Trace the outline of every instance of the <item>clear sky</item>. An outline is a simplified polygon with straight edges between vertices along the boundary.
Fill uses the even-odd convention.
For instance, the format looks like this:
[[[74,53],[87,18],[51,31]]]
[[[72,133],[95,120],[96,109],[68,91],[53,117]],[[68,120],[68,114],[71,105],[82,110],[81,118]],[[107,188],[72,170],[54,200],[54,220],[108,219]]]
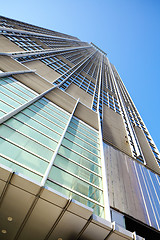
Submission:
[[[25,1],[15,0],[2,0],[0,6],[0,14],[4,16],[12,18],[75,36],[85,41],[94,43],[108,54],[108,58],[116,67],[135,104],[139,111],[149,131],[159,150],[160,150],[160,97],[159,93],[160,85],[160,0],[79,0],[29,0]]]

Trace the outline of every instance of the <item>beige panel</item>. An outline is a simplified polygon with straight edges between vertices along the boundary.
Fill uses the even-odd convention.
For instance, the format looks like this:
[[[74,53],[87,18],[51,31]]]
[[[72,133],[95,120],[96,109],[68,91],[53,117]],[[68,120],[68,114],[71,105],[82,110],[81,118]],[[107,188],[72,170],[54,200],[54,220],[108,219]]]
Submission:
[[[72,98],[71,96],[67,94],[63,91],[57,88],[54,89],[54,90],[49,93],[45,95],[45,97],[56,104],[60,107],[61,107],[65,110],[71,113],[73,110],[76,103],[76,99]]]
[[[125,156],[126,160],[126,170],[129,176],[130,185],[129,194],[130,192],[130,197],[132,197],[133,203],[132,208],[132,212],[130,209],[131,204],[130,206],[129,204],[129,210],[131,211],[131,215],[133,212],[133,216],[135,216],[140,220],[143,222],[145,222],[144,212],[142,211],[142,207],[141,207],[143,204],[141,191],[140,193],[138,186],[137,178],[135,178],[135,172],[133,170],[133,160],[127,156]]]
[[[131,156],[131,152],[130,147],[128,141],[127,134],[125,130],[123,121],[121,115],[120,115],[104,105],[103,125],[103,136],[104,140],[122,151]]]
[[[91,95],[87,93],[83,90],[74,84],[71,84],[67,90],[65,91],[67,92],[71,95],[77,99],[80,98],[80,102],[81,102],[85,105],[89,107],[91,107],[92,101],[92,97]]]
[[[81,103],[79,103],[77,107],[74,115],[80,119],[94,128],[98,130],[99,129],[98,122],[98,114],[90,109],[91,108],[88,108]]]
[[[144,133],[143,132],[139,127],[135,126],[134,127],[135,131],[139,142],[145,159],[146,161],[146,165],[154,171],[159,174],[160,174],[160,169],[156,160],[153,153],[147,140]]]
[[[17,52],[24,51],[23,49],[18,46],[14,43],[12,42],[4,36],[0,35],[0,52]]]
[[[114,159],[117,160],[118,158],[118,161],[115,161],[114,168],[117,170],[115,175],[114,176],[114,189],[116,185],[116,199],[119,199],[119,201],[116,200],[115,202],[115,206],[118,210],[119,206],[119,202],[124,203],[121,205],[123,213],[124,212],[127,212],[129,205],[127,197],[128,197],[126,190],[127,186],[126,178],[128,178],[128,174],[124,173],[124,169],[125,171],[123,164],[124,164],[124,155],[119,155],[118,151],[114,152]],[[112,154],[113,156],[113,153]],[[112,158],[113,160],[113,157]]]
[[[114,205],[114,193],[112,187],[113,186],[112,182],[112,178],[111,179],[110,175],[112,176],[112,166],[113,162],[110,156],[110,149],[108,145],[104,144],[104,148],[105,164],[107,176],[108,191],[109,193],[109,200],[110,206],[116,207]]]
[[[119,156],[119,154],[117,151],[117,160],[119,157],[119,159],[117,162],[118,164],[119,180],[121,183],[121,190],[120,195],[123,191],[123,210],[130,213],[130,215],[134,216],[135,212],[136,211],[135,206],[132,190],[132,185],[128,168],[128,161],[129,161],[127,156],[123,154],[122,153],[120,159]]]
[[[111,230],[111,229],[104,224],[104,220],[105,222],[104,218],[102,222],[102,220],[101,218],[99,222],[97,222],[93,219],[89,225],[83,233],[79,240],[104,240]],[[98,217],[96,215],[96,217],[98,221]]]
[[[24,63],[24,65],[31,69],[34,69],[32,70],[36,69],[36,73],[37,73],[41,76],[48,80],[48,81],[53,82],[62,75],[59,74],[51,68],[39,60],[36,60],[34,61]]]
[[[23,73],[25,74],[20,74],[14,75],[14,78],[18,80],[27,86],[39,93],[41,93],[47,90],[52,87],[53,87],[53,85],[42,78],[34,73]]]
[[[110,207],[114,208],[143,222],[146,223],[146,217],[144,208],[144,204],[142,200],[142,197],[139,186],[138,181],[133,168],[133,160],[129,157],[123,153],[106,144],[104,144],[104,149],[105,161],[107,173],[107,179]]]
[[[0,69],[5,72],[15,71],[19,71],[28,70],[28,68],[27,68],[21,64],[10,57],[8,56],[0,56]]]

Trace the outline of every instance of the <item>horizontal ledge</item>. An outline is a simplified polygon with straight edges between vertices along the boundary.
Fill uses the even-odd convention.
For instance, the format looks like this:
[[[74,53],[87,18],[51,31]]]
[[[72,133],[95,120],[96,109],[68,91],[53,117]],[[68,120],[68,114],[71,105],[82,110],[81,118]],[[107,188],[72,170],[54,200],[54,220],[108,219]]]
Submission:
[[[4,72],[0,73],[0,78],[4,77],[8,77],[9,76],[19,74],[30,73],[34,73],[37,71],[35,70],[25,70],[21,71],[17,71],[9,72]]]
[[[54,35],[44,34],[42,33],[38,33],[30,31],[23,30],[10,28],[2,27],[0,27],[0,32],[1,30],[0,34],[6,34],[8,32],[15,33],[19,33],[26,34],[32,36],[46,37],[51,38],[59,39],[75,42],[82,42],[78,39],[76,39],[72,37],[73,38],[63,37],[57,36],[56,34]]]
[[[10,56],[14,58],[16,58],[35,55],[50,54],[55,54],[67,51],[80,50],[86,48],[91,48],[91,46],[83,45],[85,46],[75,47],[71,47],[67,48],[67,47],[53,50],[49,49],[39,50],[29,51],[13,52],[5,53],[7,52],[0,52],[0,56]]]
[[[0,52],[0,56],[10,56],[12,54],[8,53]]]

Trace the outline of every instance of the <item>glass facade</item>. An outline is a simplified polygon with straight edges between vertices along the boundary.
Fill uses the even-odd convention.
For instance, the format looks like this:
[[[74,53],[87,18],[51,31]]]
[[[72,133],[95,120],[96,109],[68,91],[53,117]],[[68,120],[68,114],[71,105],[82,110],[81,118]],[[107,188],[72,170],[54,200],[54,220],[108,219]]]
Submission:
[[[17,81],[13,78],[9,77],[11,78],[1,78],[0,81],[0,99],[1,103],[0,108],[0,117],[4,116],[4,114],[8,113],[32,99],[36,96],[38,95],[31,90],[30,90],[26,87]]]
[[[42,98],[22,111],[15,115],[7,121],[0,125],[0,129],[1,137],[0,135],[1,153],[1,163],[10,167],[19,172],[19,171],[25,175],[35,179],[36,180],[41,181],[41,180],[50,161],[65,127],[69,117],[69,114],[64,111],[53,104],[46,99]],[[5,83],[5,88],[2,84],[1,91],[3,95],[2,100],[0,106],[1,111],[4,115],[9,112],[21,105],[35,96],[37,95],[32,91],[12,78],[2,79],[1,84]],[[11,89],[13,90],[15,87],[17,91],[12,94]],[[8,90],[8,94],[6,98],[4,96],[6,93],[6,89]],[[8,108],[8,104],[12,108],[10,109]]]
[[[72,198],[73,198],[94,209],[94,213],[100,216],[104,217],[103,194],[102,184],[101,167],[100,149],[99,142],[99,133],[81,121],[74,117],[73,117],[70,123],[61,145],[48,179],[46,185],[54,188]]]
[[[48,165],[51,160],[70,117],[70,114],[55,105],[43,97],[0,125],[0,137],[1,151],[0,155],[1,163],[26,176],[39,182],[43,179]],[[46,185],[63,193],[83,203],[88,206],[93,208],[95,213],[100,216],[104,216],[103,193],[102,185],[101,164],[99,137],[99,132],[90,127],[78,119],[73,117],[68,127],[60,148],[48,177]],[[5,78],[1,80],[1,88],[2,100],[0,104],[2,116],[3,116],[36,96],[36,94],[22,84],[18,83],[14,78]]]
[[[157,229],[160,230],[160,197],[159,193],[160,189],[160,180],[159,176],[155,174],[143,166],[135,162],[134,163],[134,167],[136,176],[138,180],[142,198],[143,200],[144,207],[146,214],[146,221],[148,225],[152,226]]]

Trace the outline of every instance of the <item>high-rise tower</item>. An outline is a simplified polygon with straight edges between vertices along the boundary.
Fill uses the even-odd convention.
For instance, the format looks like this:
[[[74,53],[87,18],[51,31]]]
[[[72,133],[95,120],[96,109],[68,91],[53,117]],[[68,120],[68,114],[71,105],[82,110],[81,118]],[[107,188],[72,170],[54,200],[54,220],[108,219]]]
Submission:
[[[143,121],[125,87],[114,65],[109,62],[107,54],[92,43],[83,42],[74,37],[3,17],[0,17],[0,134],[0,194],[0,239],[46,239],[78,239],[89,240],[112,239],[116,240],[129,239],[159,239],[160,223],[160,192],[159,185],[160,163],[160,155]]]

